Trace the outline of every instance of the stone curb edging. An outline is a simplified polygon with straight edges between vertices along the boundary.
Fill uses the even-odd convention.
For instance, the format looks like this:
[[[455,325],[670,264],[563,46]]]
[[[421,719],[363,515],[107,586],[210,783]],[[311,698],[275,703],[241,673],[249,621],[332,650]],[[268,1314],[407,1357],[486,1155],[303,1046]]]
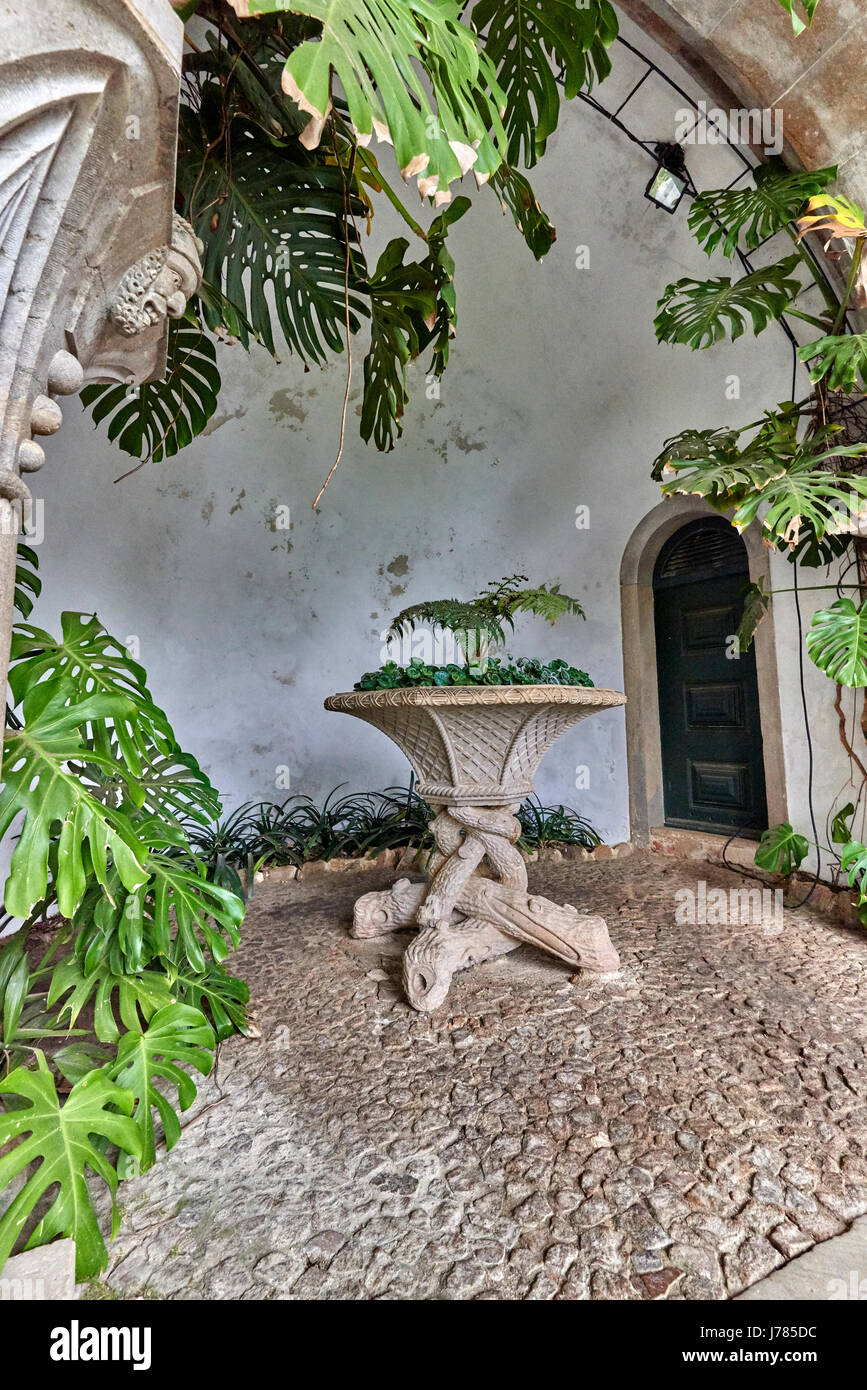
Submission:
[[[292,865],[265,867],[254,874],[255,885],[267,881],[308,881],[326,874],[354,871],[363,871],[392,868],[412,872],[424,872],[426,859],[430,851],[409,847],[402,849],[383,849],[375,857],[336,856],[327,860],[311,860],[299,867]],[[567,860],[580,861],[625,858],[634,853],[635,846],[628,841],[613,845],[598,845],[592,851],[577,845],[547,846],[523,855],[528,863],[559,863]],[[246,888],[247,870],[240,870],[239,875]]]
[[[757,868],[754,859],[756,842],[728,843],[720,836],[680,830],[670,831],[663,828],[651,831],[649,849],[656,854],[742,870],[771,887],[790,893],[800,902],[809,894],[809,906],[847,927],[865,927],[858,915],[857,894],[847,887],[836,888],[821,880],[814,885],[813,875],[800,871],[789,878],[768,873]],[[726,845],[727,864],[723,862],[723,849]]]

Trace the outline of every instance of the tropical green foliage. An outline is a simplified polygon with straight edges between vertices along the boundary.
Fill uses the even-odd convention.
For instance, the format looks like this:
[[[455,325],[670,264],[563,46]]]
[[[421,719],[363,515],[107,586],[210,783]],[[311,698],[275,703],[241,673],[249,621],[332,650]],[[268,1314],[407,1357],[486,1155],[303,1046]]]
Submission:
[[[658,306],[655,328],[658,341],[687,344],[693,349],[706,348],[725,339],[737,340],[751,324],[754,335],[762,332],[771,321],[779,319],[801,290],[801,282],[792,274],[800,259],[796,253],[779,263],[753,271],[732,284],[730,276],[701,281],[685,277],[666,287]]]
[[[214,343],[206,333],[194,303],[183,319],[170,322],[166,371],[161,380],[139,386],[115,385],[88,385],[80,392],[83,405],[93,407],[92,415],[96,426],[108,420],[108,437],[130,456],[159,462],[173,456],[202,432],[215,412],[221,384]]]
[[[752,644],[757,628],[767,613],[771,597],[764,587],[764,579],[760,578],[756,583],[750,583],[746,588],[743,611],[737,633],[738,649],[741,654],[747,652]]]
[[[364,265],[351,276],[347,305],[345,301],[346,258],[359,244],[351,219],[364,213],[359,194],[347,192],[347,173],[338,166],[318,164],[296,142],[276,144],[249,116],[237,114],[221,140],[225,98],[218,84],[204,83],[200,106],[181,108],[178,186],[195,229],[205,244],[203,271],[206,282],[219,288],[226,302],[238,307],[242,316],[239,337],[245,347],[250,345],[249,321],[254,336],[274,355],[276,326],[288,348],[307,362],[324,364],[330,352],[341,352],[347,312],[351,330],[356,332],[366,309],[357,281]],[[212,329],[224,318],[223,302],[204,313]]]
[[[430,226],[427,237],[429,253],[421,269],[430,274],[434,283],[435,311],[433,315],[428,312],[422,320],[424,331],[421,337],[422,349],[432,345],[431,370],[440,377],[448,364],[451,340],[457,329],[457,304],[453,281],[455,264],[446,243],[449,228],[467,212],[471,205],[470,200],[459,196],[446,206]]]
[[[158,1077],[176,1092],[181,1112],[188,1110],[197,1096],[196,1086],[186,1067],[207,1076],[213,1065],[214,1034],[199,1009],[178,1003],[171,1003],[154,1014],[145,1032],[129,1031],[120,1040],[115,1059],[108,1068],[107,1075],[133,1095],[135,1121],[141,1136],[140,1153],[124,1155],[119,1165],[120,1177],[130,1177],[153,1165],[156,1159],[156,1134],[153,1111],[159,1116],[167,1149],[172,1149],[181,1137],[181,1125],[172,1103],[154,1083]]]
[[[606,78],[612,68],[608,50],[619,29],[613,7],[605,1],[579,6],[572,0],[478,0],[470,9],[472,28],[483,38],[485,55],[493,62],[505,99],[504,122],[508,139],[505,156],[509,164],[532,167],[545,152],[546,141],[558,125],[560,105],[560,76],[566,100]]]
[[[43,1054],[36,1051],[36,1068],[18,1067],[0,1082],[0,1097],[13,1097],[21,1104],[0,1114],[0,1152],[13,1141],[18,1141],[0,1160],[0,1192],[18,1177],[25,1181],[0,1218],[0,1270],[14,1247],[40,1199],[56,1185],[56,1192],[47,1213],[36,1224],[25,1244],[27,1249],[44,1244],[61,1234],[76,1242],[76,1278],[85,1279],[105,1266],[107,1253],[85,1177],[88,1169],[107,1185],[112,1195],[112,1238],[116,1232],[118,1216],[114,1197],[118,1182],[117,1170],[93,1140],[106,1140],[137,1161],[142,1155],[142,1136],[131,1116],[135,1102],[132,1092],[116,1086],[101,1068],[90,1071],[61,1101],[54,1076]]]
[[[296,865],[340,857],[367,857],[386,849],[432,848],[430,824],[437,812],[412,788],[393,787],[381,792],[365,792],[338,796],[336,787],[319,806],[309,796],[292,796],[281,804],[269,802],[247,803],[209,833],[197,831],[194,837],[213,874],[236,874],[240,891],[240,872],[246,871],[249,886],[256,870],[269,866]],[[523,802],[517,814],[522,826],[521,847],[530,851],[546,844],[581,844],[591,848],[600,842],[598,832],[576,811],[563,807],[544,807],[535,797]]]
[[[399,5],[383,0],[230,0],[239,15],[292,11],[320,21],[321,29],[315,40],[302,42],[288,55],[282,79],[283,88],[311,118],[301,134],[307,148],[317,147],[332,107],[332,71],[340,82],[355,133],[365,142],[374,134],[394,145],[396,160],[404,178],[423,177],[423,192],[443,192],[471,166],[481,176],[490,175],[500,163],[506,141],[499,110],[507,104],[490,57],[478,46],[471,31],[461,24],[455,0],[403,0]]]
[[[518,228],[537,261],[546,255],[556,238],[556,231],[544,211],[539,204],[527,179],[515,169],[503,164],[491,178],[490,187],[499,195],[503,211],[510,211]]]
[[[409,361],[419,354],[424,326],[432,328],[437,318],[436,280],[428,269],[416,263],[403,263],[409,244],[405,238],[396,238],[385,248],[370,280],[371,302],[371,347],[364,361],[364,392],[361,421],[361,435],[366,441],[373,437],[378,448],[386,451],[402,430],[402,418],[407,399],[405,370]],[[446,325],[455,308],[444,305]]]
[[[505,643],[506,627],[513,631],[516,614],[527,613],[542,617],[552,623],[565,614],[585,617],[580,601],[561,593],[559,584],[529,588],[521,588],[528,580],[526,575],[511,575],[496,583],[492,582],[473,600],[446,599],[425,601],[405,608],[389,622],[388,637],[398,638],[413,631],[424,623],[453,634],[470,663],[485,653],[490,643]]]
[[[850,801],[837,812],[832,819],[831,826],[831,839],[833,844],[845,845],[851,842],[852,838],[851,828],[856,809],[855,804]]]
[[[769,872],[782,874],[788,876],[798,868],[809,851],[809,843],[806,838],[796,833],[790,824],[782,823],[765,830],[754,858],[757,866]]]
[[[858,887],[861,907],[867,904],[867,846],[857,841],[851,841],[844,846],[841,852],[841,866],[850,885]]]
[[[816,611],[806,638],[807,650],[812,660],[828,677],[843,686],[867,687],[867,602],[858,606],[847,596],[835,601],[830,607]]]
[[[830,845],[821,845],[798,834],[786,823],[771,827],[764,834],[755,855],[755,861],[758,867],[768,872],[788,876],[796,872],[809,852],[811,845],[818,851],[830,855],[832,873],[835,883],[843,879],[857,892],[855,904],[860,922],[867,924],[867,845],[852,838],[852,825],[857,812],[857,804],[850,801],[837,811],[833,817],[829,816]],[[858,804],[862,801],[859,791]]]
[[[803,361],[812,362],[810,377],[813,382],[823,381],[828,390],[853,394],[857,392],[867,392],[867,333],[854,333],[843,336],[825,336],[799,349],[799,356]]]
[[[789,313],[822,329],[820,338],[798,349],[801,360],[810,364],[812,390],[802,401],[785,401],[749,425],[684,430],[666,441],[651,470],[666,496],[688,492],[702,497],[740,529],[757,522],[766,544],[787,554],[793,562],[818,567],[845,556],[853,536],[862,534],[867,507],[867,482],[861,460],[867,445],[847,442],[844,427],[826,423],[835,416],[833,392],[856,394],[867,390],[866,335],[848,331],[847,310],[864,303],[867,232],[863,211],[849,200],[825,191],[836,175],[834,168],[794,174],[773,163],[755,172],[755,187],[709,191],[696,198],[688,220],[694,236],[709,254],[719,248],[729,258],[755,249],[778,233],[790,232],[798,252],[739,280],[682,281],[666,289],[656,321],[658,338],[701,348],[742,334],[749,320],[756,332]],[[867,607],[843,595],[850,566],[842,566],[836,602],[815,612],[806,640],[809,657],[838,686],[867,687]],[[853,246],[844,296],[840,302],[822,269],[802,250],[801,241],[811,231]],[[786,824],[765,832],[755,863],[774,872],[791,873],[805,857],[810,843]],[[748,585],[737,639],[746,651],[773,598],[761,583]],[[799,259],[827,306],[820,319],[798,307],[800,283],[793,275]],[[849,837],[851,823],[864,791],[863,785],[856,802],[829,814],[832,865],[840,859],[833,847]],[[781,0],[797,27],[804,27],[791,0]],[[841,738],[852,761],[837,694]],[[867,920],[866,884],[860,879],[861,908]],[[810,22],[817,5],[809,2],[800,7]],[[843,855],[855,865],[861,845]]]
[[[521,169],[536,165],[559,121],[560,103],[606,79],[619,24],[609,0],[399,0],[210,0],[202,13],[210,26],[185,53],[178,164],[178,205],[204,243],[205,282],[193,318],[216,334],[278,354],[284,347],[310,364],[325,364],[371,321],[371,345],[365,356],[361,434],[380,449],[390,449],[401,433],[408,363],[432,346],[431,370],[442,373],[457,322],[453,264],[443,245],[449,225],[462,213],[440,212],[426,230],[380,170],[371,140],[391,142],[400,172],[440,209],[469,170],[492,189],[539,260],[556,236]],[[209,338],[206,346],[172,335],[167,381],[140,388],[87,387],[86,399],[121,447],[139,459],[168,457],[201,431],[213,413],[219,383]],[[789,277],[772,274],[754,283],[718,284],[708,302],[696,303],[697,283],[683,282],[662,317],[673,342],[720,333],[723,321],[760,328],[788,306]],[[372,271],[366,264],[359,227],[385,201],[427,249],[409,261],[407,243],[395,238]],[[760,195],[771,211],[748,212],[747,241],[828,181],[819,174],[781,177]],[[196,0],[176,0],[185,20],[201,9]],[[817,0],[801,0],[811,19]],[[744,200],[732,192],[726,211]],[[712,219],[702,235],[713,237]]]
[[[719,247],[727,258],[731,258],[741,245],[750,251],[794,221],[808,199],[824,190],[837,176],[836,166],[814,171],[790,171],[780,162],[772,160],[754,169],[754,186],[705,192],[696,197],[689,212],[688,224],[697,241],[709,255]]]
[[[867,478],[855,473],[839,474],[828,470],[829,461],[845,457],[859,458],[867,451],[867,445],[833,445],[834,429],[817,431],[801,442],[797,433],[797,416],[770,415],[743,448],[738,441],[744,430],[689,430],[667,442],[655,465],[665,496],[681,493],[699,495],[719,511],[733,510],[732,523],[741,530],[759,517],[763,536],[770,546],[797,545],[807,531],[820,542],[839,530],[842,521],[867,498]]]
[[[6,912],[26,921],[0,948],[0,1076],[0,1150],[13,1137],[24,1139],[0,1160],[0,1189],[17,1177],[24,1183],[0,1221],[0,1266],[16,1242],[34,1246],[63,1233],[76,1239],[78,1277],[94,1275],[105,1263],[105,1248],[87,1192],[85,1169],[91,1168],[114,1192],[118,1178],[151,1166],[156,1152],[155,1110],[169,1148],[181,1133],[178,1116],[196,1097],[191,1071],[208,1074],[215,1037],[244,1026],[245,985],[228,975],[223,961],[238,941],[244,902],[228,888],[213,881],[192,837],[219,814],[219,798],[195,760],[179,748],[166,714],[153,702],[143,668],[92,614],[63,613],[59,638],[28,622],[17,623],[12,640],[0,832],[19,826],[4,895]],[[21,546],[16,601],[27,618],[39,589],[35,552]],[[55,1182],[60,1188],[47,1214],[37,1221],[34,1208]],[[51,941],[41,960],[32,959],[29,944],[40,933]],[[108,1142],[122,1150],[116,1162],[105,1153]]]
[[[390,449],[401,433],[408,363],[430,348],[434,373],[444,371],[457,322],[454,264],[445,244],[449,228],[471,205],[464,196],[449,204],[454,183],[471,169],[480,185],[488,182],[539,260],[556,236],[519,166],[534,166],[558,120],[561,91],[567,100],[607,75],[618,21],[608,0],[536,0],[516,6],[506,0],[403,0],[397,5],[380,0],[208,0],[208,31],[185,51],[177,174],[178,206],[204,243],[204,284],[185,324],[170,333],[167,380],[139,388],[88,386],[83,397],[120,447],[138,459],[169,457],[201,431],[214,413],[219,383],[212,339],[201,330],[279,355],[285,348],[308,364],[325,364],[370,323],[371,343],[365,354],[361,435],[380,449]],[[424,245],[414,260],[402,238],[391,240],[374,269],[367,266],[359,229],[385,201]],[[392,142],[399,167],[440,210],[427,229],[382,174],[370,140]],[[188,18],[199,8],[193,0],[180,11]]]
[[[801,285],[793,276],[799,253],[748,275],[734,285],[725,277],[703,282],[683,280],[665,290],[656,321],[658,338],[698,348],[741,335],[749,318],[756,332],[789,310],[832,330],[799,350],[800,359],[810,363],[814,393],[799,402],[783,402],[760,421],[733,428],[687,429],[666,441],[651,470],[665,494],[691,493],[702,497],[741,529],[758,520],[765,542],[805,564],[821,565],[844,553],[867,510],[867,480],[859,466],[867,444],[836,443],[842,429],[826,425],[828,392],[867,390],[866,335],[846,332],[845,311],[856,290],[866,234],[862,210],[853,203],[825,192],[837,169],[792,174],[773,164],[756,173],[754,189],[710,191],[695,200],[689,221],[696,239],[709,253],[719,246],[729,257],[787,229],[798,242],[810,229],[855,240],[846,296],[838,307],[823,272],[813,268],[812,278],[830,307],[824,321],[794,309]],[[867,651],[860,608],[842,594],[835,604],[816,613],[806,643],[811,658],[834,682],[857,686],[867,685]],[[745,649],[773,596],[751,584],[739,635]],[[814,264],[801,254],[803,266]]]

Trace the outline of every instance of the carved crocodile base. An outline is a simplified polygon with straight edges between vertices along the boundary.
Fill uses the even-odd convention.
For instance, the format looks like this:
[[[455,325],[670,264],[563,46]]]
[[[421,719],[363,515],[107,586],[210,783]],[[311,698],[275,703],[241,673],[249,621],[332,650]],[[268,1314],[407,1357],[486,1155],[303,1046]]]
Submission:
[[[442,1005],[448,993],[453,973],[515,949],[523,943],[533,944],[575,967],[606,973],[619,970],[619,958],[610,940],[603,917],[579,914],[576,909],[527,892],[526,864],[516,846],[521,827],[513,812],[516,807],[495,808],[453,805],[444,807],[432,824],[436,847],[430,864],[428,884],[401,879],[388,890],[364,894],[355,904],[352,936],[368,939],[416,924],[420,932],[405,952],[403,978],[408,1001],[418,1010],[428,1012]],[[483,860],[495,877],[482,876]]]

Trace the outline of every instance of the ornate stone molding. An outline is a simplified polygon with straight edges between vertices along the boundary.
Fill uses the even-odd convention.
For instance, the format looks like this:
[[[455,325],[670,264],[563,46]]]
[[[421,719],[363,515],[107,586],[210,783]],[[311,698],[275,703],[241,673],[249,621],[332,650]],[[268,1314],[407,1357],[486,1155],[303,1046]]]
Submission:
[[[327,709],[352,714],[378,727],[402,747],[417,776],[419,793],[433,804],[504,806],[518,804],[532,792],[532,775],[545,752],[561,734],[594,711],[626,703],[621,692],[593,688],[556,686],[433,687],[348,692],[332,696],[324,702]]]
[[[758,7],[753,0],[620,0],[621,8],[680,61],[725,108],[739,107],[781,110],[787,163],[813,169],[838,163],[842,191],[862,203],[867,197],[867,146],[864,139],[863,75],[867,66],[867,33],[862,5],[851,0],[822,0],[810,29],[795,37],[790,16],[774,2]]]
[[[109,314],[111,321],[125,337],[133,337],[156,325],[162,325],[167,318],[179,318],[184,314],[188,300],[196,291],[201,281],[201,255],[205,247],[188,222],[176,213],[172,220],[172,238],[170,243],[148,253],[125,273],[111,302]]]
[[[20,475],[41,469],[46,457],[40,439],[55,434],[63,419],[55,397],[76,393],[85,380],[140,383],[164,372],[168,315],[182,312],[186,297],[197,288],[201,274],[193,231],[174,221],[174,175],[183,26],[166,0],[13,0],[0,0],[0,655],[0,677],[5,685],[17,540],[31,495]],[[131,273],[151,254],[155,257],[132,333]]]

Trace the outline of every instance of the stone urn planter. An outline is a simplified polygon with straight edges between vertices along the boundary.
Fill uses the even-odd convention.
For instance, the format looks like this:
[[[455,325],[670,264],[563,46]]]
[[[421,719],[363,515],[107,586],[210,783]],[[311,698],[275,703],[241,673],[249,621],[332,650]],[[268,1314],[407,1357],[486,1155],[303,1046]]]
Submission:
[[[328,697],[324,707],[360,718],[382,730],[402,749],[416,773],[418,793],[440,810],[431,827],[435,841],[427,884],[401,879],[389,890],[364,894],[355,905],[352,935],[365,939],[414,925],[420,929],[404,956],[404,985],[409,1002],[417,1009],[430,1012],[445,1001],[454,972],[530,943],[581,969],[615,972],[620,966],[604,920],[527,892],[526,863],[516,846],[521,826],[513,813],[533,790],[533,775],[543,756],[563,732],[592,713],[626,703],[622,693],[583,686],[492,686],[418,687],[349,692]]]

